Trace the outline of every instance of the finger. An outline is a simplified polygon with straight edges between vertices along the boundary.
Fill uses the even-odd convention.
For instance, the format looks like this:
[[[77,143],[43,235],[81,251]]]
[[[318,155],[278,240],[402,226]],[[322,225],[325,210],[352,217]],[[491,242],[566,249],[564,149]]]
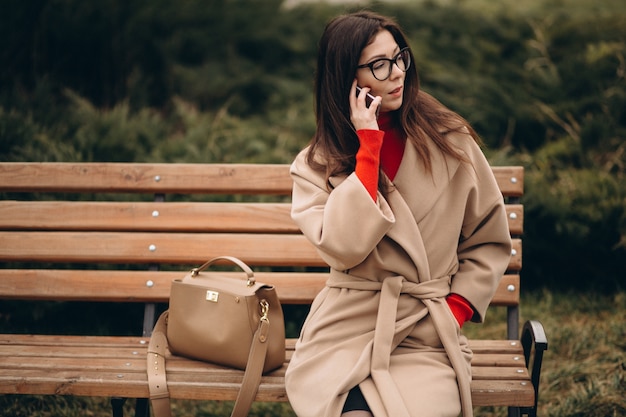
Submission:
[[[350,95],[349,99],[350,101],[351,107],[355,107],[357,99],[357,90],[356,92],[357,81],[358,80],[354,79],[350,90]]]
[[[369,92],[372,90],[368,87],[363,87],[360,92],[358,97],[359,107],[363,109],[370,107],[368,103],[370,99],[369,96]]]
[[[370,110],[373,110],[375,114],[375,116],[377,119],[380,111],[380,107],[382,103],[382,97],[380,96],[376,96],[374,100],[372,102],[370,106]]]
[[[372,103],[370,107],[372,107],[375,109],[379,107],[382,103],[382,97],[380,96],[376,96]]]

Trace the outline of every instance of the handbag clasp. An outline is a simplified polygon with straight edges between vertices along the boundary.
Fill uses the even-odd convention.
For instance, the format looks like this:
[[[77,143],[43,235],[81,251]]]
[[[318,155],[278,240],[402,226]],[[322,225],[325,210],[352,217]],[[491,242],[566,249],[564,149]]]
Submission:
[[[207,290],[206,295],[206,301],[214,302],[216,303],[218,302],[219,292],[210,290]]]

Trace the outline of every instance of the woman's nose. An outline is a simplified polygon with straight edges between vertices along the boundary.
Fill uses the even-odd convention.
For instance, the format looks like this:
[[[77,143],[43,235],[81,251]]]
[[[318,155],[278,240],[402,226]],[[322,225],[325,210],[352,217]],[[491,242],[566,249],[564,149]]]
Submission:
[[[393,63],[392,65],[392,69],[391,73],[390,78],[395,79],[405,74],[405,72],[400,69],[396,63]]]

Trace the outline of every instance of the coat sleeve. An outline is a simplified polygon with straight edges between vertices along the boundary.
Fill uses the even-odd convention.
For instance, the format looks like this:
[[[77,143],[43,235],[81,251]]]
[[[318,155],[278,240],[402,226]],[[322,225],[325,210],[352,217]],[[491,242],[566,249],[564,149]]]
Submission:
[[[490,302],[504,273],[508,266],[511,254],[511,240],[503,198],[490,166],[477,145],[470,156],[473,162],[473,172],[474,184],[468,191],[463,223],[457,251],[459,266],[458,270],[452,278],[451,292],[464,296],[472,305],[475,311],[472,321],[477,322],[482,322]]]
[[[361,263],[372,251],[395,222],[391,209],[383,196],[379,193],[376,203],[372,198],[354,172],[344,179],[333,179],[333,188],[329,189],[323,174],[312,170],[305,160],[305,151],[301,152],[293,163],[290,170],[293,181],[292,206],[291,216],[307,238],[317,249],[324,261],[331,267],[341,271],[349,269]]]

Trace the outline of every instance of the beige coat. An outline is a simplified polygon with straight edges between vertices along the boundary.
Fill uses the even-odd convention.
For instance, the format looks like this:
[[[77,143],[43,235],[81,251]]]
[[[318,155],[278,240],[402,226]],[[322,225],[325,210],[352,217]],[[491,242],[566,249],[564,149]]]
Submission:
[[[286,386],[291,405],[299,417],[339,417],[349,389],[359,385],[375,417],[456,416],[462,410],[466,417],[472,414],[469,385],[471,352],[444,298],[451,292],[458,293],[471,302],[476,312],[473,321],[481,322],[509,259],[511,244],[502,197],[489,165],[480,149],[469,135],[455,134],[448,138],[469,157],[474,166],[444,156],[432,146],[433,176],[426,173],[413,146],[408,143],[391,192],[386,199],[379,194],[375,203],[354,173],[344,178],[331,178],[332,192],[328,191],[323,175],[306,165],[304,150],[292,164],[291,173],[294,181],[292,217],[331,268],[329,282],[313,302],[286,375]]]

